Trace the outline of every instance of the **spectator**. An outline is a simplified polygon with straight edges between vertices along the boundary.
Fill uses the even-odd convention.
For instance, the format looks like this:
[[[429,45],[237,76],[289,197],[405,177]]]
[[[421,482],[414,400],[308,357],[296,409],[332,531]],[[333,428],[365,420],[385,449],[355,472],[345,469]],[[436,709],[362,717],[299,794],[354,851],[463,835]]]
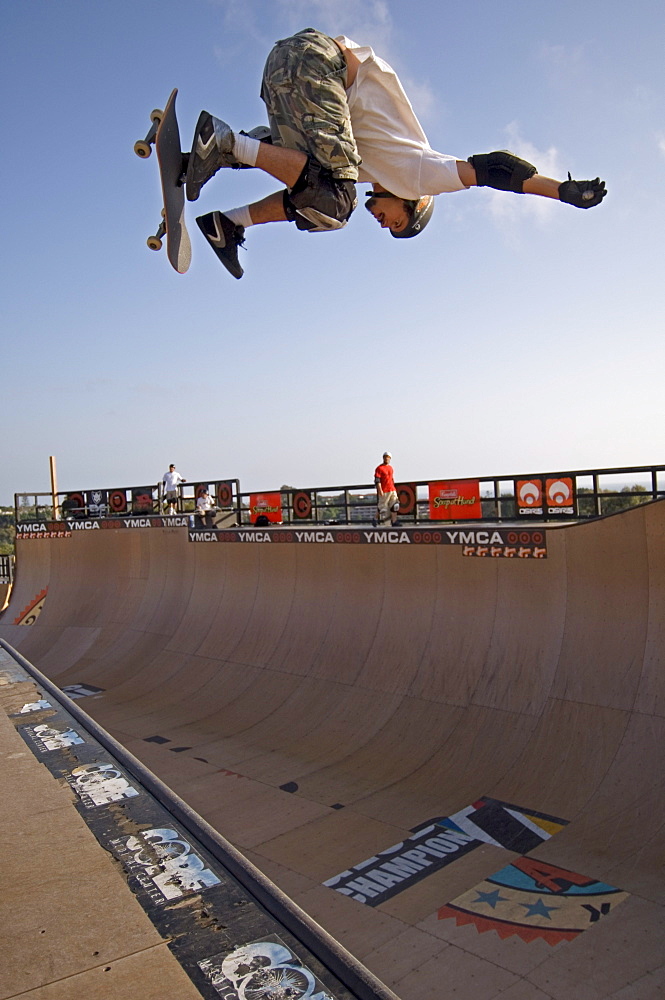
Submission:
[[[394,481],[394,471],[390,462],[393,456],[386,451],[383,455],[383,462],[375,469],[374,480],[377,492],[377,521],[379,526],[390,521],[394,525],[397,521],[397,513],[400,508]]]
[[[168,506],[168,514],[175,514],[179,496],[179,484],[187,481],[177,472],[175,464],[170,464],[168,472],[164,474],[162,483],[164,490],[164,506]]]
[[[214,527],[214,512],[216,508],[213,500],[206,488],[198,497],[196,503],[196,518],[200,527],[206,527],[210,528]]]

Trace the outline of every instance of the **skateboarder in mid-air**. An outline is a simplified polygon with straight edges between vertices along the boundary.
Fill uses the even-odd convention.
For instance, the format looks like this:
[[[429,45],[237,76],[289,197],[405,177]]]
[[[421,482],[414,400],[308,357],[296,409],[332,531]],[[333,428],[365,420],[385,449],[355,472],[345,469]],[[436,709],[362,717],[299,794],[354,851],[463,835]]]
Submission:
[[[228,124],[203,110],[199,116],[187,169],[186,190],[188,200],[196,201],[203,185],[222,167],[259,167],[287,187],[257,202],[225,212],[216,211],[197,218],[199,227],[223,265],[237,279],[243,275],[237,252],[248,226],[279,221],[293,221],[299,229],[320,233],[344,227],[357,204],[355,181],[373,183],[365,208],[397,239],[417,236],[431,219],[435,195],[480,186],[553,198],[582,209],[599,205],[607,192],[601,179],[559,181],[539,175],[535,166],[505,150],[473,155],[466,161],[432,150],[395,72],[368,47],[361,47],[344,36],[333,39],[310,27],[276,44],[267,59],[261,91],[269,115],[270,131],[265,130],[265,139],[232,130]]]

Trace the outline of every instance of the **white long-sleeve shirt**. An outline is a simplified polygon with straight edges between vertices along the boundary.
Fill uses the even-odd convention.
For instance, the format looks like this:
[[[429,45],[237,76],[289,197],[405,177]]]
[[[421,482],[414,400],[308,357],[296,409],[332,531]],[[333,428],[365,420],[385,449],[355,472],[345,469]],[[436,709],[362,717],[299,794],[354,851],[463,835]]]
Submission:
[[[359,169],[359,181],[376,182],[396,196],[414,200],[424,195],[432,195],[466,189],[457,172],[456,160],[460,158],[437,152],[431,148],[399,79],[393,69],[368,46],[361,46],[344,36],[338,36],[335,40],[351,50],[360,63],[355,80],[347,92],[352,129],[362,163]]]

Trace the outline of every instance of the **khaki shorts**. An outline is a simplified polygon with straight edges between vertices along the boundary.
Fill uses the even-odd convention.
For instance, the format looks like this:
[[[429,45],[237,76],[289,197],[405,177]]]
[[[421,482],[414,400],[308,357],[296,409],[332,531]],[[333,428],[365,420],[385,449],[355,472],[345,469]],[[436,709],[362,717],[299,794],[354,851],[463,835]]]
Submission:
[[[396,491],[391,491],[389,492],[377,497],[377,506],[379,518],[379,521],[390,520],[394,512],[393,507],[398,501],[398,499]]]
[[[267,58],[260,95],[267,107],[273,144],[298,150],[312,156],[337,179],[357,180],[360,159],[352,132],[345,87],[347,66],[342,52],[331,38],[309,27],[289,38],[277,42]]]

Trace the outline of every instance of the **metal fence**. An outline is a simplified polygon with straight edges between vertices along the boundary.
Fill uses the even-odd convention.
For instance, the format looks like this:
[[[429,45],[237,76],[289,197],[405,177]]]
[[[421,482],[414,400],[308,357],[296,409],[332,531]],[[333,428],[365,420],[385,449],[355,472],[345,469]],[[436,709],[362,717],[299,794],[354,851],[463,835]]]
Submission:
[[[459,479],[441,479],[397,484],[399,522],[406,525],[438,521],[459,521],[540,523],[585,520],[614,513],[642,503],[665,498],[665,465],[532,473]],[[197,497],[207,488],[218,512],[224,512],[224,524],[253,525],[260,518],[270,523],[295,524],[372,524],[376,519],[376,492],[370,484],[299,489],[292,487],[241,493],[237,478],[180,485],[176,508],[178,514],[194,513]],[[161,484],[59,493],[54,511],[51,494],[22,493],[15,496],[17,522],[160,515],[166,512]]]
[[[52,494],[26,493],[15,494],[16,523],[35,521],[79,520],[134,516],[158,516],[164,513],[170,506],[165,497],[162,483],[148,485],[63,492],[56,494],[56,505],[54,510]],[[175,509],[180,515],[195,511],[197,497],[206,489],[218,509],[234,512],[239,508],[239,481],[234,479],[187,483],[178,488]]]
[[[431,480],[396,484],[399,503],[398,521],[406,526],[444,519],[449,522],[474,520],[495,523],[520,521],[526,523],[560,522],[592,519],[665,497],[665,466],[636,466],[619,468],[524,474],[448,480]],[[372,485],[363,484],[353,486],[279,490],[274,492],[240,494],[239,524],[253,523],[259,508],[256,502],[259,497],[279,498],[279,516],[268,516],[269,520],[286,524],[309,523],[333,524],[374,523],[377,516],[376,493]],[[437,489],[439,493],[476,494],[471,519],[468,505],[455,508],[453,498],[445,511],[436,511],[432,505]]]

